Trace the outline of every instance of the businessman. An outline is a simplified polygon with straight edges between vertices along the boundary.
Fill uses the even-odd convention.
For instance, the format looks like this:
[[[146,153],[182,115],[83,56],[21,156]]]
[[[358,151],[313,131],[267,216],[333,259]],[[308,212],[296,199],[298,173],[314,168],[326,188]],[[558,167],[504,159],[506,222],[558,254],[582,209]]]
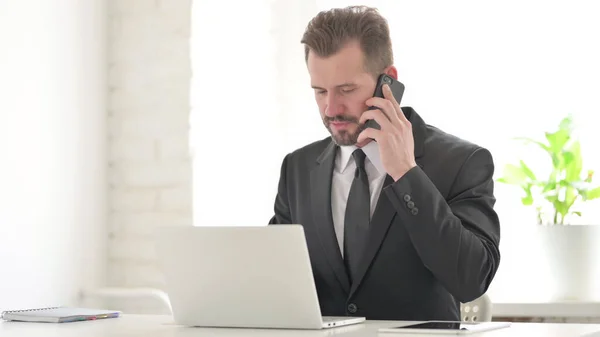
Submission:
[[[383,98],[372,98],[378,76],[383,73],[397,79],[387,21],[374,9],[361,6],[323,11],[311,20],[301,40],[305,49],[306,64],[321,117],[331,136],[289,153],[283,160],[271,224],[300,224],[304,227],[322,314],[329,316],[364,316],[368,319],[397,320],[460,320],[460,302],[472,301],[486,292],[499,266],[500,225],[494,209],[493,176],[494,166],[492,156],[488,150],[426,124],[413,108],[399,106],[386,85]],[[382,128],[365,128],[364,122],[373,118]]]

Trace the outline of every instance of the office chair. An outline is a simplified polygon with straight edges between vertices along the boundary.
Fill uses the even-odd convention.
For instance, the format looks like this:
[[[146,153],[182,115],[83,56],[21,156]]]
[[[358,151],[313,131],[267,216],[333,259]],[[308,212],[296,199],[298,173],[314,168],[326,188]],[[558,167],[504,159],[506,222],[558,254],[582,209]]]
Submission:
[[[474,322],[479,321],[484,322],[488,322],[492,320],[492,303],[488,295],[485,294],[480,297],[470,302],[465,303],[461,303],[461,320],[465,322]]]

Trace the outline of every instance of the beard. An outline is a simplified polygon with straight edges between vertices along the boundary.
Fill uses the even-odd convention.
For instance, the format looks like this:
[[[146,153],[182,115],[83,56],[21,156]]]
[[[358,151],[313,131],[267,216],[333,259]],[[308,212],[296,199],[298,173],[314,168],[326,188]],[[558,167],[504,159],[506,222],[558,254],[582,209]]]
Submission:
[[[356,145],[359,134],[365,129],[365,125],[359,125],[359,119],[348,116],[339,115],[335,117],[323,117],[323,122],[325,126],[331,135],[334,142],[339,146],[345,146]],[[332,130],[331,125],[329,125],[333,122],[348,122],[354,124],[358,126],[353,132],[349,130],[342,130],[336,131]]]

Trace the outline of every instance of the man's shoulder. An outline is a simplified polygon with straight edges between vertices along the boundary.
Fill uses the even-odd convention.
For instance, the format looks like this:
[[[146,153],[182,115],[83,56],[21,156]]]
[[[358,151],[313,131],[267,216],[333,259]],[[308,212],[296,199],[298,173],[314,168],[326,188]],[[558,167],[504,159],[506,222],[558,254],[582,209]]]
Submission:
[[[318,140],[299,148],[289,153],[287,156],[288,161],[295,163],[299,162],[306,163],[314,163],[317,159],[325,150],[331,144],[332,140],[330,136],[323,139]]]
[[[429,140],[430,145],[444,146],[453,146],[465,150],[472,150],[480,146],[475,143],[459,136],[448,132],[430,124],[426,124],[425,126]]]
[[[425,140],[425,153],[434,154],[439,160],[465,160],[477,151],[489,151],[479,144],[443,130],[437,127],[427,124],[425,127],[427,136]]]
[[[411,116],[410,119],[413,124],[413,132],[415,136],[416,145],[415,149],[417,154],[423,154],[429,159],[435,162],[449,160],[459,160],[463,157],[467,157],[481,149],[486,150],[479,145],[462,137],[448,132],[434,125],[427,123],[411,106],[401,107],[405,111],[409,111]]]

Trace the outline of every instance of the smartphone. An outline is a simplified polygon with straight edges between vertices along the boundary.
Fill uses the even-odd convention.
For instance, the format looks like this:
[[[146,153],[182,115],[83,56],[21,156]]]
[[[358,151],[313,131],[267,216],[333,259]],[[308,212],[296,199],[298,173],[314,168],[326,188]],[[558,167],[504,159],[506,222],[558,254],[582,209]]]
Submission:
[[[404,93],[405,87],[402,83],[396,80],[390,76],[386,74],[381,74],[378,79],[376,87],[374,92],[373,97],[377,97],[384,98],[383,91],[383,85],[385,84],[389,85],[393,95],[399,105]],[[369,127],[374,128],[380,130],[380,125],[374,120],[369,120],[365,123],[365,127]],[[377,107],[373,106],[368,108],[369,110],[378,109]]]

